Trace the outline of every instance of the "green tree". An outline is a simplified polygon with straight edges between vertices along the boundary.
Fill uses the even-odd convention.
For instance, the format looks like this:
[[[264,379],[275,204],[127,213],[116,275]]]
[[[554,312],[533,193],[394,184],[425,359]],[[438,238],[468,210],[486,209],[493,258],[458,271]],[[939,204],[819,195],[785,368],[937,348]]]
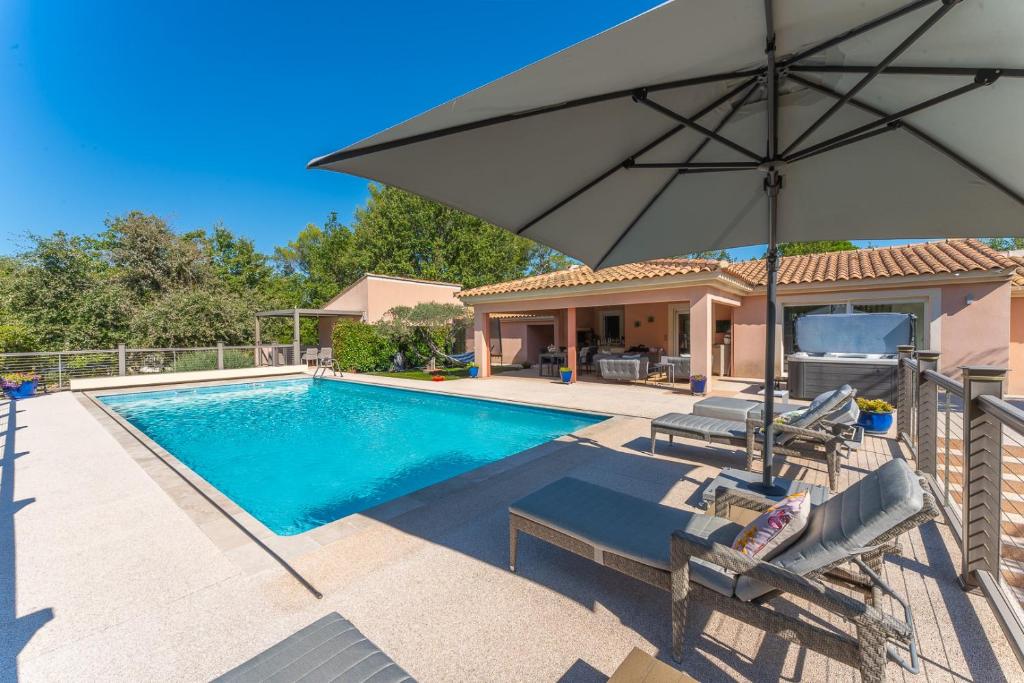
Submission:
[[[161,295],[136,314],[131,322],[131,337],[133,344],[150,347],[180,347],[211,346],[218,342],[234,345],[249,343],[253,334],[255,310],[249,301],[226,288],[209,287],[178,289]]]
[[[831,241],[827,240],[820,240],[818,241],[796,242],[787,242],[779,244],[779,251],[782,256],[794,256],[819,253],[855,250],[859,248],[850,241],[846,240]]]
[[[686,257],[696,259],[706,259],[720,261],[731,261],[731,257],[727,250],[721,249],[719,250],[710,250],[694,252],[689,253]]]
[[[492,225],[476,217],[394,187],[369,185],[370,197],[365,207],[357,209],[351,233],[353,263],[360,274],[370,272],[460,283],[469,288],[547,271],[569,264],[568,259],[554,251]]]
[[[257,251],[252,240],[237,236],[222,224],[214,225],[212,234],[207,234],[204,229],[185,234],[184,238],[196,244],[204,258],[211,266],[216,277],[236,291],[262,290],[266,288],[274,274],[267,256]]]
[[[982,241],[993,249],[999,251],[1011,251],[1024,249],[1024,237],[1001,237],[997,238],[986,238]]]
[[[162,218],[133,210],[124,216],[105,221],[107,229],[101,234],[99,244],[116,273],[116,278],[139,297],[144,298],[179,287],[195,287],[206,283],[212,276],[210,264],[194,240],[184,239],[173,232]]]

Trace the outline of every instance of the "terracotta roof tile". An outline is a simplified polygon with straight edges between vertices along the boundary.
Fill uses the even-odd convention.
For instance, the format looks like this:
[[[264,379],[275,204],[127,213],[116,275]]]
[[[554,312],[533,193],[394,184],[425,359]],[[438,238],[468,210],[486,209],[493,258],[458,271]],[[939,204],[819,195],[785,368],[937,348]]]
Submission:
[[[781,258],[778,282],[783,285],[861,280],[866,279],[1006,269],[1017,267],[1013,285],[1024,287],[1024,256],[1011,256],[994,250],[975,239],[952,239],[944,241],[788,257]],[[675,258],[666,258],[611,267],[596,271],[584,266],[477,288],[460,292],[459,297],[534,291],[586,285],[619,282],[719,271],[752,286],[765,284],[766,272],[764,259],[724,264],[714,260]]]

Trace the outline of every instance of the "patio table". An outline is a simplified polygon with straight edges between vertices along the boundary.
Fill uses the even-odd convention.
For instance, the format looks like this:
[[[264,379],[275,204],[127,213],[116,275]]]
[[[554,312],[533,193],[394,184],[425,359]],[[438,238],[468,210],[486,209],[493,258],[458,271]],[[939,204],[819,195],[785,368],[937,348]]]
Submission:
[[[649,366],[649,375],[660,372],[665,374],[667,383],[675,384],[675,364],[668,362],[661,362],[659,363],[655,363]]]
[[[538,366],[539,376],[545,376],[544,370],[545,366],[551,366],[551,371],[550,376],[557,376],[558,372],[558,368],[566,364],[567,356],[566,352],[545,352],[540,354],[539,359]]]
[[[720,487],[742,490],[759,495],[777,502],[786,496],[806,490],[810,496],[811,504],[815,506],[820,505],[829,499],[830,493],[827,487],[802,481],[778,477],[774,477],[773,484],[779,490],[771,495],[764,495],[761,491],[762,476],[760,472],[754,472],[732,468],[725,468],[704,488],[701,497],[706,509],[714,509],[716,492]]]

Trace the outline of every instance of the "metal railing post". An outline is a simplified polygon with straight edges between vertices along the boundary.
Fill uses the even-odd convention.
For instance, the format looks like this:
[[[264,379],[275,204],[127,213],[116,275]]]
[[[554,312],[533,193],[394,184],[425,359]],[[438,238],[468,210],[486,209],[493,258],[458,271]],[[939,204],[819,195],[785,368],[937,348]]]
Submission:
[[[217,370],[224,370],[224,342],[217,342]]]
[[[937,372],[939,352],[929,351],[917,351],[917,375],[916,379],[918,400],[917,411],[917,446],[916,453],[918,470],[935,477],[937,470],[938,401],[938,389],[936,384],[925,377],[925,372],[929,370]]]
[[[977,572],[990,572],[992,576],[999,576],[1001,543],[1002,424],[999,420],[985,412],[977,398],[986,394],[1001,399],[1007,370],[1001,367],[985,366],[964,366],[963,371],[964,397],[963,431],[962,514],[962,566],[960,580],[965,589],[978,587]]]
[[[911,408],[909,404],[913,397],[907,396],[908,370],[904,361],[912,356],[915,348],[911,345],[901,345],[897,347],[898,355],[897,390],[897,434],[899,438],[905,434],[909,435],[911,430],[910,419]]]
[[[118,345],[118,371],[120,376],[125,376],[127,373],[126,345],[122,343]]]

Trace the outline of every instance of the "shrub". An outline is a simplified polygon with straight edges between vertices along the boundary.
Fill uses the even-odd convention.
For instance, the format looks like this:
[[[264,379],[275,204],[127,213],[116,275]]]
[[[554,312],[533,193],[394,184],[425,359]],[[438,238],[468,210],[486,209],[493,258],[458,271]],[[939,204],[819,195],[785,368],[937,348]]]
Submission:
[[[389,338],[380,333],[376,326],[356,321],[346,320],[339,320],[334,327],[332,342],[334,357],[343,370],[357,370],[363,372],[385,371],[390,369],[397,348]]]
[[[865,412],[882,413],[892,413],[895,409],[893,405],[881,399],[856,398],[858,409]]]

